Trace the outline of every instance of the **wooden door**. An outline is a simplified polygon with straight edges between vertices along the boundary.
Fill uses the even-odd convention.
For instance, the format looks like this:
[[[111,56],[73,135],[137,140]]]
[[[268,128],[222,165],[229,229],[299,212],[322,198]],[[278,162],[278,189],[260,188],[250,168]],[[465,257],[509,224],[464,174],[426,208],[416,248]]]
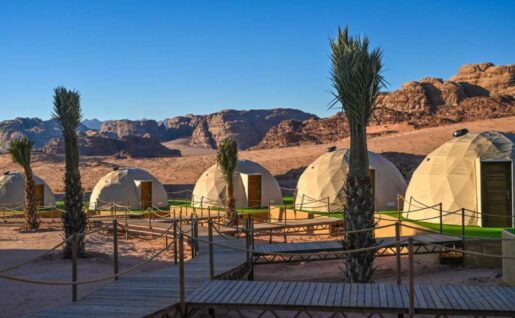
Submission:
[[[150,181],[143,181],[140,183],[141,201],[141,210],[145,210],[152,207],[152,182]]]
[[[248,207],[251,208],[257,208],[261,207],[261,201],[262,197],[261,193],[262,181],[262,176],[260,175],[249,175],[248,178]]]
[[[36,206],[41,207],[39,206],[44,206],[44,184],[36,184],[35,187],[35,196]]]
[[[481,190],[482,210],[483,214],[481,215],[482,221],[482,226],[487,227],[512,227],[512,187],[511,162],[481,162]],[[494,215],[487,215],[489,214],[496,214]]]

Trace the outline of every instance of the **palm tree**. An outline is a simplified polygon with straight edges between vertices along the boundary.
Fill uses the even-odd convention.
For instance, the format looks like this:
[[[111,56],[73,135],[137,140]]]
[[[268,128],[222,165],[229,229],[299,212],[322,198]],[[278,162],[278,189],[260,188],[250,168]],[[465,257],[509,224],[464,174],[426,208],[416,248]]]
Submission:
[[[63,87],[57,87],[54,91],[54,108],[53,117],[58,123],[63,134],[65,150],[65,200],[64,198],[65,211],[62,215],[65,237],[67,239],[76,234],[84,234],[87,221],[87,216],[83,209],[83,190],[81,184],[81,178],[79,168],[79,157],[77,129],[81,121],[80,92],[73,90],[68,90]],[[78,236],[78,257],[85,257],[85,235]],[[72,249],[72,240],[68,240],[64,248],[64,258],[70,258]]]
[[[19,139],[11,141],[8,148],[8,152],[13,162],[19,164],[24,170],[25,186],[24,184],[25,198],[24,209],[26,221],[25,228],[28,229],[39,229],[39,222],[35,192],[35,183],[31,166],[31,151],[33,144],[26,136]]]
[[[332,63],[331,76],[334,98],[333,107],[339,102],[349,122],[350,138],[349,171],[348,171],[345,190],[346,200],[344,207],[344,213],[346,228],[350,231],[374,227],[374,201],[369,174],[369,168],[366,129],[375,106],[375,101],[385,83],[382,73],[382,52],[380,48],[369,49],[369,41],[367,37],[348,36],[348,26],[343,31],[339,27],[337,37],[331,41],[331,59]],[[371,282],[375,250],[348,254],[345,270],[345,279],[350,282]],[[349,233],[346,238],[346,249],[352,249],[366,248],[375,245],[374,232],[367,231],[358,233]]]
[[[238,149],[236,141],[229,137],[224,139],[218,147],[217,156],[217,163],[222,172],[223,177],[226,185],[225,189],[226,193],[226,203],[225,201],[227,223],[233,225],[237,223],[237,216],[235,206],[233,176],[238,160]]]

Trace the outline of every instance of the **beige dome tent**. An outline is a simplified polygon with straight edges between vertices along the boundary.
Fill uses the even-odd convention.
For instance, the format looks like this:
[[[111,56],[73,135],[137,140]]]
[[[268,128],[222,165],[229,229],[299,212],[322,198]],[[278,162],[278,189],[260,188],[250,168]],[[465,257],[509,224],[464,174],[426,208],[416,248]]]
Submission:
[[[341,149],[335,151],[329,152],[321,156],[308,166],[299,178],[296,191],[295,205],[297,209],[311,211],[328,211],[329,206],[331,211],[342,211],[345,198],[344,187],[348,170],[349,149]],[[396,198],[397,194],[403,194],[406,188],[406,183],[404,178],[397,168],[389,161],[381,155],[368,151],[371,180],[374,186],[375,204],[375,210],[391,210],[396,208]]]
[[[404,217],[412,219],[424,219],[428,222],[439,223],[439,207],[423,209],[424,207],[442,204],[443,224],[462,224],[460,208],[464,208],[468,210],[465,214],[465,224],[470,225],[508,227],[512,226],[513,206],[513,160],[515,152],[513,140],[497,132],[484,132],[479,134],[467,134],[449,140],[427,156],[414,172],[406,193],[403,212]],[[456,210],[456,214],[445,214]]]
[[[14,207],[19,208],[23,206],[25,201],[25,192],[24,187],[25,185],[24,174],[20,173],[13,173],[5,172],[0,178],[0,206],[9,207]],[[36,187],[36,201],[39,206],[50,206],[54,204],[55,200],[54,195],[50,188],[43,180],[36,176],[34,176]]]
[[[237,208],[255,208],[268,206],[269,202],[273,204],[282,204],[282,194],[278,183],[274,176],[262,166],[254,162],[247,160],[239,160],[233,177],[234,187],[234,195]],[[220,207],[224,206],[225,194],[225,184],[219,167],[215,164],[203,173],[196,183],[192,196],[192,207]]]
[[[150,207],[165,207],[168,205],[167,194],[161,182],[152,175],[144,170],[136,168],[121,168],[111,171],[100,179],[95,186],[91,194],[89,208],[92,210],[96,209],[109,208],[110,204],[114,203],[134,209],[140,209],[144,210]]]

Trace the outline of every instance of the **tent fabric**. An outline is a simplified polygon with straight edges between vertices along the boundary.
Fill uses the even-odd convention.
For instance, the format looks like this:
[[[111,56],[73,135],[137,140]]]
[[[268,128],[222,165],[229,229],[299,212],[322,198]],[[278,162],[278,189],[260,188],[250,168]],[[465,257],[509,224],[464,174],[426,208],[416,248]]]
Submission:
[[[8,173],[0,176],[0,206],[10,207],[14,206],[18,207],[24,205],[25,199],[25,192],[24,188],[25,184],[24,173]],[[42,184],[44,185],[44,206],[50,206],[54,204],[55,200],[54,194],[50,188],[43,180],[38,177],[34,175],[35,185]]]
[[[164,207],[168,206],[167,194],[161,182],[154,176],[142,169],[136,168],[122,168],[112,171],[102,177],[95,186],[91,194],[89,206],[90,210],[108,208],[110,204],[115,203],[123,206],[127,206],[132,209],[139,209],[141,205],[140,181],[152,181],[152,205],[155,207]]]
[[[237,208],[248,208],[248,199],[245,179],[246,175],[261,175],[261,207],[268,206],[269,202],[272,204],[282,204],[282,195],[280,187],[274,176],[266,169],[257,163],[249,160],[239,160],[236,167],[233,177],[235,202]],[[222,173],[218,166],[215,164],[202,173],[195,185],[192,196],[192,206],[197,208],[218,207],[223,207],[225,200],[225,184]]]
[[[480,161],[512,161],[512,166],[515,152],[513,140],[498,132],[484,132],[477,134],[469,134],[451,139],[429,154],[415,170],[406,192],[403,213],[404,217],[417,220],[423,219],[427,222],[439,223],[439,207],[431,208],[424,208],[442,203],[443,217],[443,224],[462,224],[461,213],[444,215],[448,212],[459,210],[463,208],[474,211],[480,211]],[[465,225],[481,225],[481,214],[466,213]]]
[[[322,155],[306,168],[300,177],[297,185],[295,203],[297,209],[313,211],[328,211],[329,204],[331,211],[342,211],[345,200],[344,188],[348,171],[349,149],[345,148]],[[370,169],[375,171],[375,206],[376,210],[390,210],[395,208],[397,194],[404,193],[406,187],[406,183],[404,178],[398,169],[388,160],[382,156],[370,151],[368,153]]]

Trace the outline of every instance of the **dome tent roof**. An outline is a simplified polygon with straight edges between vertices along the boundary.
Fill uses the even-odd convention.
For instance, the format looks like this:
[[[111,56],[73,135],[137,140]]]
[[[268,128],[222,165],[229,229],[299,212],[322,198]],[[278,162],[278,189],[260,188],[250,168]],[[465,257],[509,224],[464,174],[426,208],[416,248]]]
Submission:
[[[6,173],[0,176],[0,205],[10,206],[23,206],[25,201],[25,179],[23,173]],[[53,193],[49,186],[40,178],[35,175],[34,174],[34,178],[36,185],[40,184],[44,184],[44,205],[47,206],[53,205],[55,201],[55,198]]]
[[[119,168],[108,173],[99,180],[93,189],[90,199],[89,209],[100,209],[112,203],[114,203],[134,209],[140,208],[141,199],[140,184],[143,181],[152,181],[152,205],[158,207],[164,207],[168,205],[167,193],[159,180],[145,170],[137,168]]]
[[[328,199],[332,210],[342,210],[345,199],[344,188],[348,171],[349,149],[345,148],[323,154],[307,167],[300,177],[297,186],[297,190],[295,202],[297,209],[301,209],[315,211],[327,211],[328,207]],[[376,210],[387,210],[395,207],[396,197],[397,193],[404,193],[406,187],[406,183],[404,178],[397,168],[388,160],[382,156],[370,151],[368,153],[370,169],[374,170],[375,175],[374,179],[375,187],[375,204]]]
[[[269,202],[277,204],[282,203],[282,194],[278,183],[274,176],[267,170],[257,163],[249,160],[239,160],[237,164],[233,178],[234,186],[234,195],[237,208],[248,207],[247,186],[244,178],[249,175],[261,175],[261,207],[268,205]],[[223,179],[222,173],[217,164],[215,164],[202,173],[195,185],[192,196],[192,206],[197,207],[219,207],[224,206],[225,194],[225,183]]]
[[[467,134],[450,140],[445,143],[428,155],[416,169],[406,192],[403,216],[413,219],[429,219],[428,222],[439,223],[439,208],[423,208],[441,203],[443,211],[455,211],[463,208],[474,211],[480,211],[481,194],[480,190],[481,170],[481,162],[490,161],[511,161],[512,166],[515,153],[513,137],[509,137],[497,132],[484,132],[473,134]],[[443,222],[449,224],[461,224],[461,214],[450,214],[443,217]],[[480,225],[480,214],[468,213],[465,218],[465,223],[469,225]]]

